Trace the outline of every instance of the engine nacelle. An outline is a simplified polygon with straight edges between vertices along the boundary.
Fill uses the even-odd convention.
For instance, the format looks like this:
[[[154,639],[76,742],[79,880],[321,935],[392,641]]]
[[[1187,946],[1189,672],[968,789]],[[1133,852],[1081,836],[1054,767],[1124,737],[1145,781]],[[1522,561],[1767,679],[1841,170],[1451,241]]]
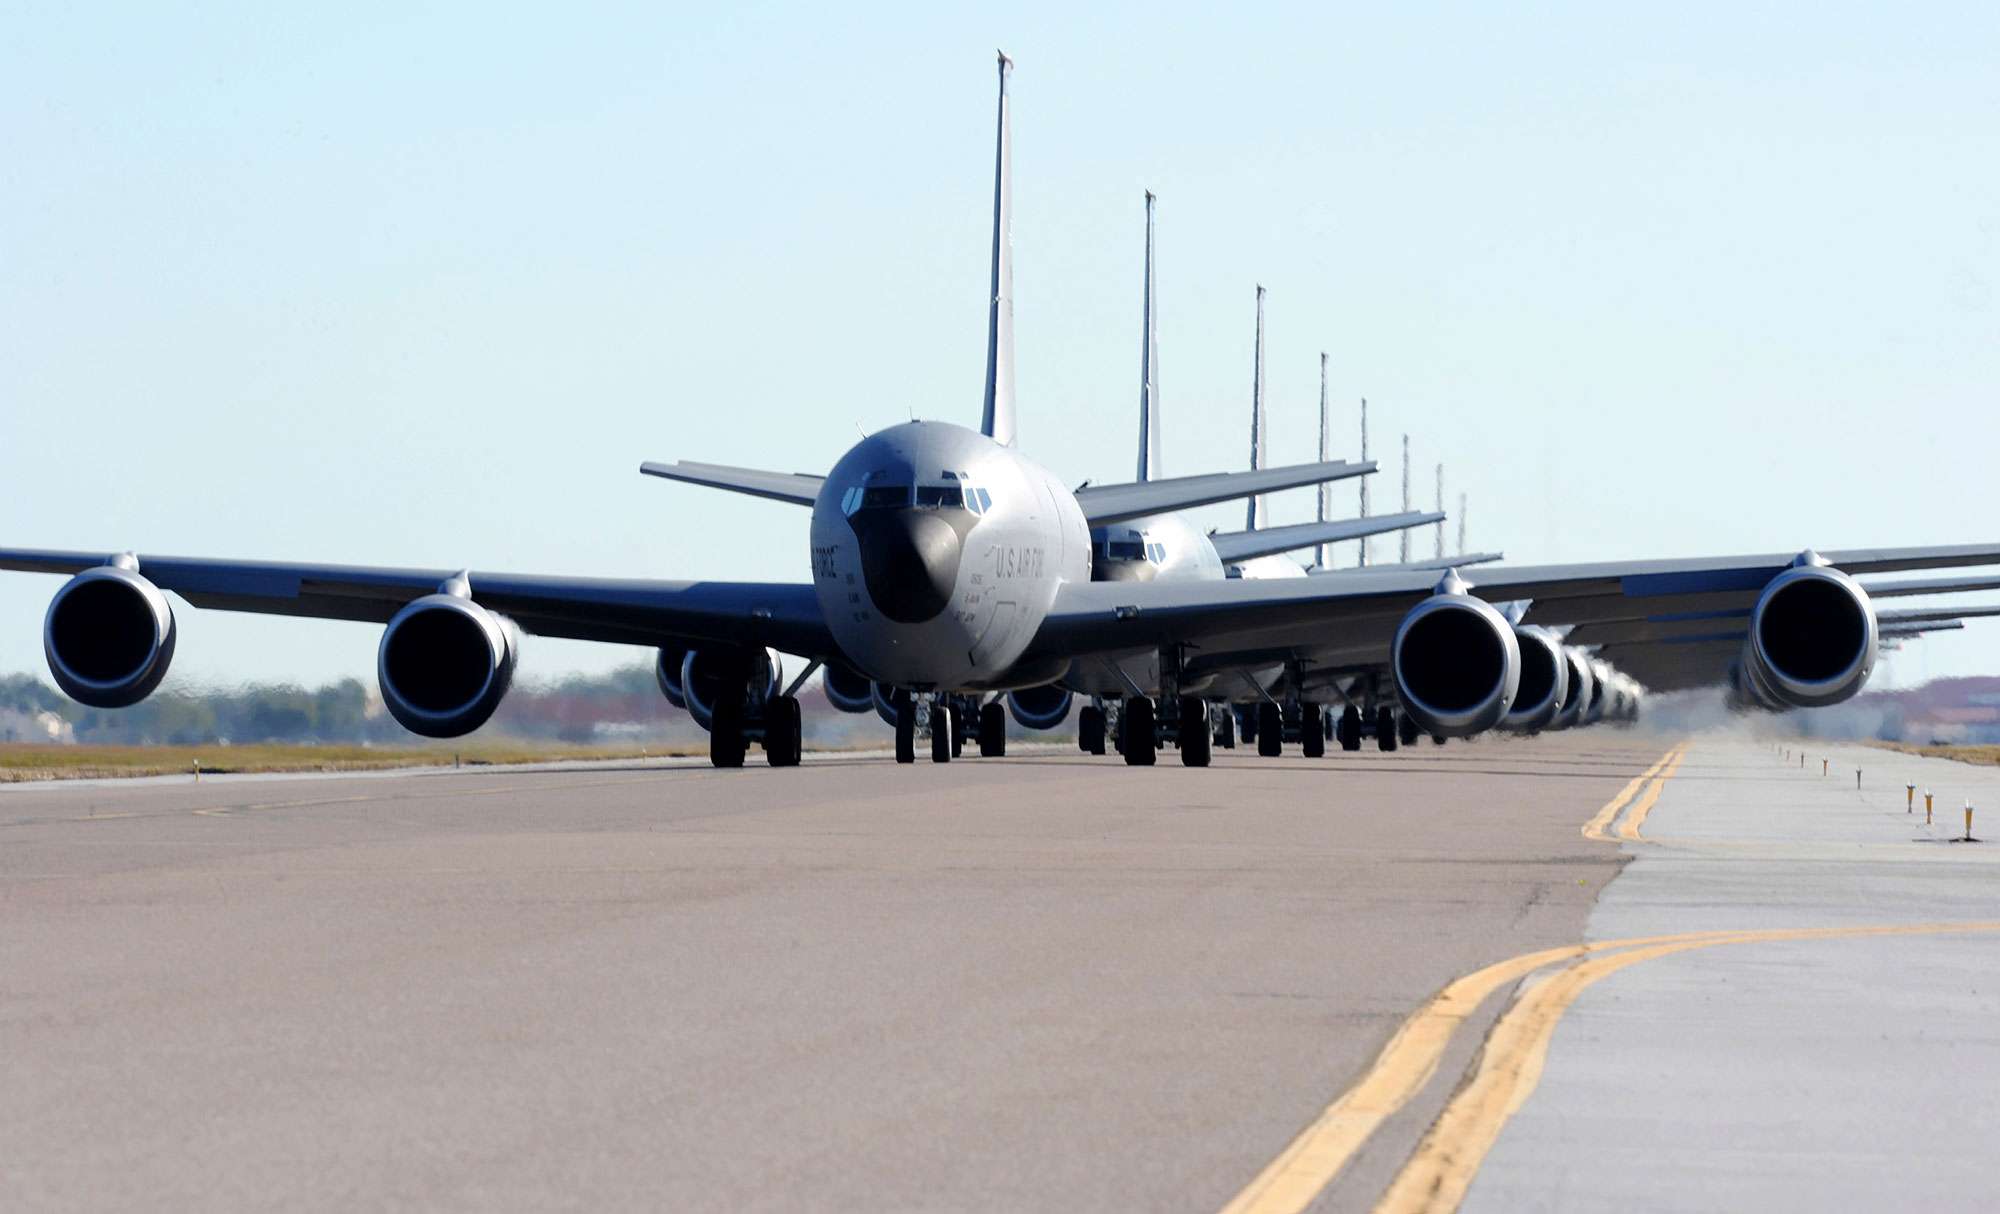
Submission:
[[[1766,585],[1752,610],[1745,644],[1730,681],[1738,696],[1769,709],[1819,707],[1843,702],[1858,692],[1872,673],[1879,647],[1879,628],[1867,591],[1842,572],[1817,563],[1818,558],[1809,553]]]
[[[378,680],[386,708],[404,728],[428,738],[459,737],[482,726],[497,708],[510,686],[519,651],[518,633],[511,622],[457,594],[437,593],[412,601],[389,621],[378,650]]]
[[[1442,737],[1466,737],[1494,727],[1508,714],[1517,694],[1521,671],[1521,657],[1513,626],[1491,605],[1464,592],[1464,583],[1453,574],[1441,581],[1435,594],[1412,609],[1399,626],[1392,645],[1391,670],[1403,709],[1423,732]]]
[[[845,713],[867,713],[875,708],[873,683],[840,663],[828,662],[823,670],[823,687],[829,702],[837,709]]]
[[[1072,692],[1054,684],[1046,684],[1041,686],[1014,691],[1008,695],[1008,709],[1014,720],[1025,728],[1035,730],[1053,729],[1062,724],[1068,717],[1074,697]]]
[[[169,669],[178,635],[171,607],[160,590],[131,567],[115,564],[83,570],[56,592],[44,620],[44,651],[54,681],[71,699],[95,708],[123,708],[138,703],[155,690]]]
[[[664,697],[675,707],[685,710],[687,706],[681,683],[681,672],[688,650],[683,647],[663,647],[658,650],[655,669],[656,679]]]
[[[1514,628],[1520,659],[1520,678],[1513,706],[1500,722],[1501,727],[1514,732],[1533,733],[1550,727],[1569,698],[1570,660],[1558,637],[1544,628],[1528,625]]]
[[[780,656],[769,649],[756,649],[744,654],[731,651],[709,651],[696,649],[687,652],[682,665],[681,689],[688,712],[704,730],[712,728],[714,707],[718,696],[728,684],[740,679],[746,691],[746,704],[756,706],[777,695],[781,684],[782,664]]]
[[[1549,728],[1553,730],[1569,729],[1581,723],[1588,705],[1595,693],[1591,665],[1585,652],[1575,647],[1563,646],[1563,652],[1568,682],[1563,701]]]

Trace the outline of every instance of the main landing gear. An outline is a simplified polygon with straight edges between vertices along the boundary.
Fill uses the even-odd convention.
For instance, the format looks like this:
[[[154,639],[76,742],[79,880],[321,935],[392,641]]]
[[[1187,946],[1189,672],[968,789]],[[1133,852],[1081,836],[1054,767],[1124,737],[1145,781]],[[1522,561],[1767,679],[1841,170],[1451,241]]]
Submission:
[[[799,700],[789,696],[773,696],[764,701],[753,717],[743,694],[724,692],[714,704],[710,730],[710,755],[712,767],[736,768],[743,766],[750,741],[760,741],[771,767],[797,766],[802,758],[802,716]]]
[[[895,708],[895,756],[897,763],[915,763],[918,741],[928,738],[933,763],[945,763],[961,755],[965,742],[976,740],[981,757],[1004,757],[1006,750],[1006,718],[1004,705],[999,699],[981,705],[977,696],[911,692],[899,689],[892,693],[891,702]]]

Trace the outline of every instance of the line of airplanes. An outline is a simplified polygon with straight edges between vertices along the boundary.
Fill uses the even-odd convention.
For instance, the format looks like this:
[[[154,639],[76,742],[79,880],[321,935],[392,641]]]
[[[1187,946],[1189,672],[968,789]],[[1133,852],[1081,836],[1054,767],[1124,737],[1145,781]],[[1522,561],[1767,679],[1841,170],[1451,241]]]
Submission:
[[[1274,468],[1264,462],[1263,291],[1259,288],[1251,470],[1162,478],[1152,196],[1148,194],[1139,461],[1134,482],[1073,488],[1015,446],[1009,59],[1000,55],[987,361],[980,429],[920,419],[865,435],[820,476],[687,462],[642,464],[642,473],[800,505],[810,510],[810,579],[793,583],[611,579],[0,548],[0,569],[69,575],[44,616],[44,650],[54,681],[74,700],[100,708],[130,707],[156,690],[175,656],[176,627],[168,590],[196,607],[381,623],[376,674],[386,709],[413,734],[458,737],[486,723],[510,687],[523,633],[655,648],[661,691],[708,729],[713,764],[740,767],[752,742],[778,767],[800,762],[803,730],[797,692],[816,670],[838,709],[881,713],[894,727],[897,760],[912,763],[924,737],[938,762],[974,741],[983,756],[1005,755],[1008,714],[1028,729],[1064,722],[1080,696],[1079,745],[1143,767],[1169,746],[1194,767],[1241,735],[1269,756],[1293,740],[1311,757],[1335,739],[1345,749],[1471,736],[1495,728],[1527,733],[1635,716],[1644,692],[1722,684],[1737,708],[1775,710],[1836,704],[1862,689],[1883,646],[2000,608],[1953,606],[1878,611],[1874,599],[2000,588],[2000,575],[1864,583],[1860,576],[2000,564],[2000,544],[1510,567],[1491,554],[1331,570],[1331,543],[1442,521],[1437,511],[1329,521],[1327,485],[1376,471],[1371,461],[1328,460],[1323,360],[1319,461]],[[1265,494],[1319,485],[1319,520],[1287,527],[1266,526]],[[1247,498],[1245,530],[1206,534],[1178,512]],[[805,671],[785,684],[781,654],[805,660]],[[1312,571],[1281,553],[1317,547]]]

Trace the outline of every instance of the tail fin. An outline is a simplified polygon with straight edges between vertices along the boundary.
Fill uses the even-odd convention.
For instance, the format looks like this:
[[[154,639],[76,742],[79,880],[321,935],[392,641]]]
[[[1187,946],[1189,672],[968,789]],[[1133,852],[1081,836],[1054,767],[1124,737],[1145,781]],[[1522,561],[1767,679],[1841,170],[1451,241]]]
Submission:
[[[1011,250],[1011,157],[1007,87],[1012,61],[1003,53],[999,53],[999,92],[989,343],[981,433],[1006,447],[1015,445],[1015,422]]]
[[[1154,194],[1148,190],[1145,194],[1146,216],[1144,309],[1142,344],[1142,380],[1139,454],[1136,479],[1140,482],[1150,481],[1161,473],[1160,406],[1158,392],[1159,358],[1156,310],[1156,285],[1154,255]]]
[[[1264,304],[1265,289],[1259,284],[1256,289],[1257,312],[1253,399],[1251,469],[1255,471],[1264,467],[1266,460],[1266,437]],[[1260,494],[1251,498],[1247,514],[1246,530],[1258,530],[1266,525],[1268,518],[1266,498]]]
[[[1323,463],[1329,459],[1329,412],[1327,372],[1328,356],[1323,350],[1321,356],[1320,422],[1319,433],[1319,460]],[[1331,484],[1322,484],[1318,491],[1318,521],[1323,523],[1328,520],[1330,510]],[[1320,542],[1315,553],[1315,563],[1322,567],[1332,567],[1332,545],[1328,542]]]
[[[1367,415],[1367,402],[1365,397],[1360,400],[1360,447],[1362,463],[1367,463],[1369,449]],[[1369,516],[1369,488],[1367,478],[1362,478],[1359,484],[1359,516],[1365,518]],[[1367,537],[1363,537],[1359,542],[1358,567],[1365,567],[1370,564],[1371,544]]]

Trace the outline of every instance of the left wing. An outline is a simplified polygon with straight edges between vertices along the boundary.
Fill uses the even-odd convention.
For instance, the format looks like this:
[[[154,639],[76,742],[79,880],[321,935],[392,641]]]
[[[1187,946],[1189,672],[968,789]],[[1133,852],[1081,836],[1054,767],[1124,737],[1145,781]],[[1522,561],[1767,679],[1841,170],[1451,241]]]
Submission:
[[[824,476],[799,473],[784,473],[722,465],[682,461],[672,464],[645,462],[639,466],[642,474],[727,490],[797,505],[813,506],[824,483]]]
[[[664,581],[567,577],[467,571],[473,601],[509,617],[533,635],[646,646],[700,643],[767,647],[810,658],[837,658],[840,654],[823,619],[813,586],[806,584]],[[411,601],[434,592],[460,570],[410,569],[144,556],[138,570],[148,580],[199,607],[258,613],[385,623]],[[0,569],[70,575],[108,562],[105,553],[0,548]]]
[[[1305,669],[1346,669],[1383,663],[1403,614],[1430,594],[1439,577],[1434,571],[1354,569],[1330,577],[1212,582],[1093,583],[1065,585],[1029,654],[1052,659],[1186,645],[1189,673],[1273,662],[1295,662]],[[1475,595],[1488,601],[1533,600],[1525,622],[1577,626],[1570,634],[1576,644],[1590,643],[1583,625],[1700,625],[1686,634],[1615,646],[1617,665],[1658,690],[1714,682],[1741,648],[1742,621],[1767,582],[1792,566],[1797,554],[1460,570]],[[2000,564],[2000,544],[1849,551],[1823,553],[1833,567],[1854,574]]]

